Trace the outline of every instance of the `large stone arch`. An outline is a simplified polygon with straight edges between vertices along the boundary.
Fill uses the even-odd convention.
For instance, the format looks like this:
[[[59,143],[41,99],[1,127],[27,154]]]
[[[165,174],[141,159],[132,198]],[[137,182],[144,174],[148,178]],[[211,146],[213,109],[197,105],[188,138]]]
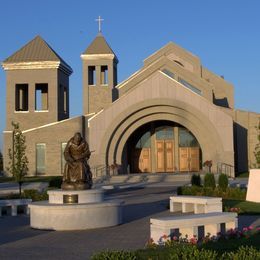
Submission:
[[[165,99],[157,99],[142,101],[128,108],[120,114],[119,114],[115,120],[111,122],[102,139],[101,144],[100,151],[105,151],[105,164],[109,165],[114,163],[115,161],[120,164],[121,162],[123,148],[130,135],[140,126],[148,122],[158,120],[167,120],[176,122],[186,127],[195,135],[201,146],[203,154],[203,160],[212,160],[216,162],[223,159],[220,157],[225,154],[222,141],[216,128],[208,117],[200,111],[191,105],[181,101],[163,98]]]

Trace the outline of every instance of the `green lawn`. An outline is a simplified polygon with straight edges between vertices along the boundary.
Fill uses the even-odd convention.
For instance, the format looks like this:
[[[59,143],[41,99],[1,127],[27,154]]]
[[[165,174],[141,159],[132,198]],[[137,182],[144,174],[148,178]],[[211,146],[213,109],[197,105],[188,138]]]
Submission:
[[[241,210],[241,214],[260,214],[260,203],[251,202],[242,200],[235,200],[223,199],[223,205],[225,210],[225,207],[234,208],[240,208]]]
[[[52,180],[57,178],[61,178],[61,176],[34,176],[30,177],[26,177],[24,178],[24,182],[48,182],[52,181]],[[0,177],[0,183],[9,182],[15,182],[13,177]]]
[[[249,176],[249,172],[243,172],[245,173],[240,173],[235,177],[238,178],[248,178]]]

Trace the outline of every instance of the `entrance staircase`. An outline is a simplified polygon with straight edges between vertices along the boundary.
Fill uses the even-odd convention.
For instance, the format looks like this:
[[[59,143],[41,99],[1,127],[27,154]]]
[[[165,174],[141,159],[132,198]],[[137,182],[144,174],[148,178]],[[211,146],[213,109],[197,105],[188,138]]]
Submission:
[[[190,180],[193,173],[189,172],[190,173],[157,173],[151,174],[153,173],[131,174],[119,175],[105,176],[93,178],[94,185],[96,188],[101,187],[109,189],[120,188],[120,189],[125,188],[145,186],[151,186],[155,185],[164,186],[177,186],[186,184],[190,183]],[[199,172],[202,177],[204,174],[203,172]]]

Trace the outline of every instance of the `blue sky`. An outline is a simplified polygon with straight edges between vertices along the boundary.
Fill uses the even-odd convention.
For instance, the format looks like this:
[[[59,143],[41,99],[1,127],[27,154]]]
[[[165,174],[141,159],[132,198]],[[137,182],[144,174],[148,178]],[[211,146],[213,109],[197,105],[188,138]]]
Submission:
[[[20,48],[37,35],[41,35],[64,60],[73,68],[74,72],[70,78],[70,106],[71,116],[82,114],[82,104],[81,100],[82,88],[82,72],[80,55],[95,37],[98,31],[98,26],[95,20],[100,14],[105,20],[102,26],[103,34],[119,59],[118,70],[119,83],[140,68],[144,59],[170,41],[174,42],[201,58],[202,65],[218,75],[224,75],[226,80],[234,84],[235,90],[235,108],[260,112],[260,53],[259,49],[260,43],[260,1],[256,0],[210,0],[163,0],[159,1],[145,0],[133,0],[129,1],[117,0],[97,0],[93,1],[81,0],[46,0],[42,1],[28,0],[3,0],[0,4],[0,35],[1,39],[0,50],[0,58],[1,62]],[[1,68],[0,73],[0,131],[5,130],[5,73]],[[0,140],[0,147],[2,147],[2,134]]]

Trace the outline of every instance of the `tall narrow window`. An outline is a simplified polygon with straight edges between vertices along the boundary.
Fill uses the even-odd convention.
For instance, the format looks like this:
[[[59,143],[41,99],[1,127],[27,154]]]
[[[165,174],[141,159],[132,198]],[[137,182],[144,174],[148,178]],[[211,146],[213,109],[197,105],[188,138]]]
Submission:
[[[183,79],[182,78],[178,78],[178,80],[182,85],[196,93],[200,95],[202,95],[202,91],[189,83]]]
[[[67,113],[67,98],[68,92],[67,91],[67,87],[64,86],[63,91],[63,107],[64,113]]]
[[[44,83],[40,83],[42,84],[36,84],[35,87],[35,110],[39,111],[44,110],[48,110],[48,84]]]
[[[107,85],[108,83],[108,66],[101,66],[101,84],[103,85]]]
[[[96,85],[96,73],[95,66],[89,66],[88,69],[88,84],[91,85]]]
[[[64,157],[64,151],[66,147],[67,143],[61,143],[61,173],[65,172],[64,171],[64,169],[66,161]]]
[[[36,173],[39,174],[44,174],[46,173],[45,156],[46,148],[46,144],[42,143],[38,143],[37,145],[36,143]]]
[[[15,110],[18,111],[28,111],[28,84],[16,84],[15,93]]]

